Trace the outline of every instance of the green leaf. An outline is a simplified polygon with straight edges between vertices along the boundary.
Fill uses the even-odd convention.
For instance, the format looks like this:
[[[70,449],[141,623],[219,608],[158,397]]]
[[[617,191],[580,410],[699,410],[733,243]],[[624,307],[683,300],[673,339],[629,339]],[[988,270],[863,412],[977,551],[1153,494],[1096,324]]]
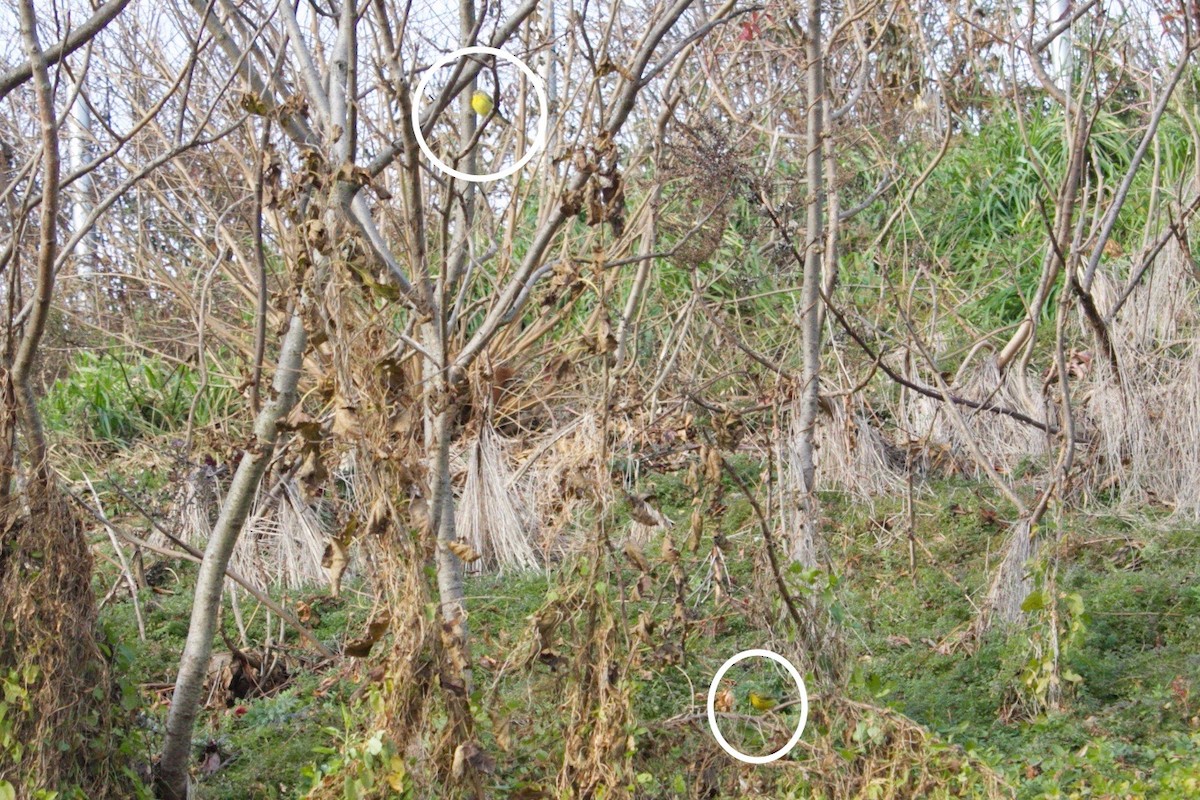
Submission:
[[[1022,611],[1028,613],[1045,609],[1046,605],[1046,599],[1044,593],[1039,590],[1035,590],[1028,595],[1023,602],[1020,607]]]
[[[0,800],[16,800],[16,794],[15,789],[11,783],[6,780],[0,780]]]
[[[1070,613],[1075,616],[1082,616],[1084,609],[1084,603],[1080,594],[1076,593],[1072,593],[1065,596],[1065,602]]]

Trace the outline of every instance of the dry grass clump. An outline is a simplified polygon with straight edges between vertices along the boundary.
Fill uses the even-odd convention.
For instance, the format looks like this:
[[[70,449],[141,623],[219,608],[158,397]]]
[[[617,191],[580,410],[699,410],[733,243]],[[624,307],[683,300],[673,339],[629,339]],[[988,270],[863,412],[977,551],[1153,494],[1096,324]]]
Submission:
[[[202,464],[187,471],[176,492],[171,505],[171,515],[182,534],[181,538],[194,546],[202,547],[210,535],[220,509],[222,488],[218,474],[214,467]],[[162,544],[169,544],[165,537]]]
[[[993,800],[1014,797],[1013,791],[994,770],[959,747],[942,743],[925,728],[897,711],[835,696],[825,698],[810,718],[808,730],[829,732],[815,737],[811,758],[801,766],[815,795],[859,800],[905,800],[909,798],[955,798],[966,797]],[[858,756],[848,763],[840,752],[847,749],[859,751]]]
[[[470,572],[540,569],[542,565],[579,551],[587,539],[573,523],[580,505],[612,492],[609,484],[597,489],[597,467],[603,441],[597,415],[587,411],[537,439],[505,437],[488,423],[481,423],[479,433],[452,451],[452,472],[462,476],[461,489],[456,498],[456,528],[459,538],[480,557],[466,565]]]
[[[465,483],[456,509],[456,528],[459,538],[467,542],[480,557],[467,565],[468,571],[477,573],[484,569],[509,570],[532,570],[539,568],[539,560],[531,542],[536,540],[538,520],[526,500],[529,492],[528,479],[522,478],[519,482],[517,472],[511,468],[506,443],[489,424],[483,424],[473,442],[467,444],[467,462]]]
[[[1200,312],[1198,292],[1186,254],[1177,243],[1166,247],[1149,274],[1110,323],[1110,335],[1117,358],[1118,370],[1101,358],[1090,359],[1081,379],[1080,396],[1084,430],[1093,438],[1084,489],[1092,495],[1101,494],[1121,505],[1162,504],[1194,519],[1200,512],[1200,364]],[[1097,283],[1105,287],[1112,281],[1098,272]]]
[[[231,560],[233,568],[263,588],[270,586],[294,589],[324,582],[326,576],[322,566],[322,557],[331,532],[327,523],[323,521],[320,504],[311,503],[303,497],[299,485],[293,480],[284,480],[277,493],[259,497],[256,509],[237,544]]]
[[[525,450],[517,475],[522,479],[527,475],[530,505],[542,525],[538,546],[545,561],[555,561],[570,553],[579,552],[586,542],[586,531],[580,526],[571,524],[582,506],[600,500],[610,500],[614,490],[611,481],[598,482],[598,468],[604,441],[599,419],[595,412],[589,410],[560,425],[557,430]]]
[[[913,798],[972,798],[976,800],[1000,800],[1014,797],[1014,790],[987,764],[958,746],[945,743],[919,724],[895,710],[845,698],[836,694],[810,695],[809,714],[803,738],[790,755],[772,764],[770,769],[733,762],[711,739],[702,710],[669,720],[671,726],[686,724],[703,726],[702,741],[695,756],[697,796],[732,797],[760,800],[778,797],[781,788],[790,789],[789,797],[802,787],[804,796],[845,800],[909,800]],[[794,729],[794,714],[753,718],[769,742],[762,751],[774,750],[786,743]],[[727,737],[729,721],[721,723]]]
[[[906,484],[905,465],[901,452],[887,437],[875,421],[873,412],[860,392],[853,395],[831,398],[825,406],[828,415],[821,415],[815,435],[818,489],[843,491],[858,499],[867,500],[901,491]]]
[[[976,479],[984,478],[986,470],[972,454],[972,446],[1000,474],[1011,472],[1023,461],[1044,455],[1047,451],[1047,438],[1042,431],[1004,415],[962,406],[958,407],[967,435],[956,423],[942,400],[918,394],[906,406],[906,422],[911,430],[926,432],[927,444],[947,451],[952,462]],[[949,388],[955,395],[971,400],[1019,410],[1036,419],[1054,422],[1055,412],[1053,404],[1044,392],[1041,380],[1031,372],[1019,374],[1011,370],[1002,373],[994,356],[976,363],[969,360],[963,364]],[[936,382],[917,371],[918,376],[926,385],[937,386]]]
[[[1118,310],[1125,281],[1106,270],[1097,271],[1091,291],[1098,313],[1105,318],[1116,364],[1087,343],[1095,336],[1079,310],[1066,357],[1078,440],[1070,488],[1088,498],[1131,508],[1158,504],[1193,518],[1200,515],[1200,338],[1200,292],[1188,253],[1176,241],[1163,249],[1150,271]],[[893,415],[921,446],[918,468],[941,461],[979,480],[991,469],[1003,477],[1029,462],[1047,462],[1058,447],[1058,438],[1002,414],[957,406],[961,426],[944,401],[902,389]],[[828,409],[831,419],[818,430],[821,462],[817,477],[821,485],[855,492],[864,497],[889,490],[901,472],[889,461],[887,441],[869,423],[869,409],[842,401]],[[994,356],[975,357],[985,349],[979,346],[965,359],[954,376],[944,378],[952,393],[970,400],[1014,409],[1054,426],[1062,425],[1060,378],[1051,353],[1035,352],[1040,370],[1014,363],[1002,371]],[[939,382],[926,365],[913,366],[911,355],[904,364],[892,363],[914,381],[936,388]],[[937,351],[937,336],[929,335],[930,347]]]
[[[287,478],[273,486],[263,483],[255,500],[254,510],[235,546],[229,567],[259,588],[279,587],[291,590],[325,582],[322,558],[330,533],[321,513],[320,505],[307,500],[295,479]],[[182,540],[203,551],[221,505],[221,472],[209,466],[201,465],[188,472],[177,493],[173,512]]]
[[[1131,294],[1125,306],[1119,313],[1114,332],[1122,339],[1142,349],[1149,349],[1195,334],[1194,326],[1199,316],[1196,301],[1196,283],[1189,256],[1177,242],[1172,242],[1163,249],[1141,285]],[[1106,305],[1104,298],[1097,297],[1097,304],[1101,314],[1108,315],[1118,293],[1114,285],[1116,281],[1103,271],[1098,271],[1093,289],[1094,295],[1098,286],[1110,299]]]
[[[1003,560],[994,572],[982,613],[975,622],[976,632],[984,631],[994,622],[1012,623],[1022,617],[1021,605],[1032,589],[1032,581],[1025,565],[1034,554],[1035,544],[1032,527],[1027,519],[1022,519],[1013,526]]]
[[[1121,505],[1161,504],[1193,517],[1199,512],[1196,476],[1200,468],[1200,342],[1193,339],[1180,348],[1177,354],[1150,358],[1123,345],[1119,351],[1125,354],[1119,381],[1107,364],[1098,364],[1088,381],[1084,405],[1088,431],[1094,435],[1094,456],[1089,491],[1104,492]]]

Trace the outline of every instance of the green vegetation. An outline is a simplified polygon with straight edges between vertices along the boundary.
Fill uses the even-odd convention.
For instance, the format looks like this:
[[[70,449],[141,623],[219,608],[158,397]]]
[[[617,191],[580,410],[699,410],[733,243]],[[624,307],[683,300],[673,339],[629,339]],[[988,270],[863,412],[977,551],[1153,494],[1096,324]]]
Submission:
[[[950,752],[964,753],[999,772],[1023,800],[1098,797],[1184,798],[1193,794],[1200,778],[1200,591],[1196,590],[1197,531],[1161,522],[1079,514],[1064,518],[1057,559],[1060,614],[1074,613],[1087,622],[1065,658],[1077,676],[1057,709],[1029,715],[1015,701],[1029,646],[997,630],[972,650],[954,643],[974,615],[974,602],[1003,536],[995,498],[979,484],[943,481],[917,494],[917,570],[910,572],[902,501],[881,499],[868,508],[829,494],[825,508],[845,571],[840,587],[855,668],[852,699],[899,712],[928,729]],[[303,797],[315,780],[405,783],[402,766],[384,739],[359,733],[371,718],[378,688],[366,676],[362,661],[298,671],[284,690],[208,712],[197,743],[216,742],[223,766],[201,781],[200,799]],[[702,716],[704,692],[721,661],[739,650],[763,645],[763,624],[735,601],[755,597],[753,554],[761,549],[745,500],[731,496],[728,513],[712,525],[728,537],[734,601],[707,598],[694,607],[696,629],[682,660],[649,660],[632,680],[632,757],[641,797],[689,798],[697,781],[693,758],[714,749],[711,737]],[[562,755],[561,727],[568,673],[544,663],[525,664],[531,618],[580,578],[574,569],[557,581],[540,574],[479,577],[468,584],[472,625],[481,633],[475,649],[481,738],[500,763],[492,790],[501,798],[539,789]],[[170,682],[174,654],[182,645],[192,569],[179,565],[166,593],[143,592],[147,641],[139,644],[130,601],[121,598],[106,606],[101,619],[127,661],[121,668],[126,687],[141,687],[139,708],[127,697],[132,729],[150,746],[164,717],[152,687]],[[356,635],[370,608],[352,592],[344,602],[324,601],[316,632],[329,645]],[[860,730],[847,730],[843,757],[848,765],[871,759],[885,738],[879,722],[862,721]],[[667,476],[655,486],[669,517],[687,513],[677,479]],[[725,735],[750,751],[776,746],[749,727],[730,725]],[[753,685],[785,696],[787,683],[760,674],[739,680],[738,703]],[[811,698],[809,741],[830,737],[820,695]],[[668,626],[672,607],[641,600],[627,606],[631,626],[644,610],[655,609],[657,625]],[[252,642],[264,637],[264,610],[242,600]],[[814,787],[782,776],[771,797],[805,797]],[[703,558],[686,558],[690,591],[703,579]],[[964,769],[966,797],[977,776],[958,757],[950,762]],[[609,580],[636,584],[637,571],[629,569]],[[1083,608],[1069,612],[1070,597],[1082,598]],[[738,771],[725,761],[714,775]],[[227,612],[226,630],[237,637]]]
[[[197,368],[187,363],[169,363],[158,357],[146,356],[126,348],[77,350],[41,402],[47,428],[61,434],[110,449],[130,446],[138,437],[185,432],[190,418],[193,426],[204,427],[227,417],[240,403],[232,386],[218,374],[209,374],[206,385]]]
[[[17,0],[0,17],[12,40],[0,78],[0,299],[6,323],[0,370],[0,800],[924,800],[1180,800],[1200,794],[1200,243],[1200,30],[1195,2],[1139,15],[1111,4],[785,0],[762,3],[465,3],[456,15],[388,0],[293,3],[93,3]]]

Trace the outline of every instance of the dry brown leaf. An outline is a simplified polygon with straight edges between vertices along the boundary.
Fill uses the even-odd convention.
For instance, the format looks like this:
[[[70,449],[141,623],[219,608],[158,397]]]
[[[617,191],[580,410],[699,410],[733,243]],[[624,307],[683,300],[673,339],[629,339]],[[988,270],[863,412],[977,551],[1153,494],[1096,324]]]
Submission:
[[[343,654],[348,657],[363,658],[368,656],[375,642],[365,638],[361,638],[347,642],[343,650]]]
[[[664,560],[669,564],[675,565],[679,560],[679,553],[669,535],[663,535],[661,554]]]
[[[323,483],[329,475],[325,467],[318,448],[314,447],[305,447],[304,458],[296,473],[296,478],[309,488],[314,489]]]
[[[353,657],[364,658],[369,654],[373,646],[386,632],[390,625],[390,616],[386,614],[372,621],[368,625],[366,635],[360,638],[347,642],[344,648],[344,654]]]
[[[495,769],[495,762],[493,758],[485,753],[473,740],[461,744],[456,748],[453,760],[452,770],[455,780],[461,780],[466,774],[467,767],[477,773],[491,775]]]
[[[692,511],[690,526],[690,533],[688,541],[688,549],[693,552],[698,549],[702,539],[704,517],[699,506]]]
[[[467,695],[465,679],[455,676],[449,676],[442,674],[439,681],[442,688],[454,695],[458,697],[466,697]]]
[[[322,567],[326,570],[330,586],[330,593],[332,597],[339,597],[342,578],[349,563],[349,549],[358,528],[358,519],[356,515],[351,515],[341,533],[328,542],[322,557]]]
[[[367,534],[374,536],[381,535],[386,529],[390,517],[387,502],[382,498],[378,498],[372,506],[368,519],[367,526]]]
[[[632,540],[627,540],[623,547],[623,551],[627,558],[639,569],[645,573],[651,572],[651,566],[640,547]]]
[[[650,496],[637,496],[626,491],[625,494],[631,509],[631,517],[636,521],[646,526],[667,528],[671,526],[671,521],[660,512],[647,502]]]
[[[741,416],[732,411],[728,411],[713,417],[712,424],[717,445],[721,448],[727,450],[732,450],[736,448],[742,437],[743,432]]]
[[[550,800],[553,796],[548,791],[536,786],[527,786],[519,789],[515,792],[508,795],[508,800]]]
[[[219,770],[222,764],[219,749],[215,742],[209,742],[205,750],[205,754],[200,769],[200,773],[205,776],[210,776]]]
[[[412,528],[417,531],[423,531],[429,524],[428,503],[422,495],[416,495],[410,500],[408,512],[409,514],[409,522]]]
[[[704,463],[704,475],[706,480],[710,483],[715,484],[719,483],[721,476],[721,459],[719,453],[715,448],[705,445],[702,449],[702,459]]]
[[[644,611],[639,615],[639,619],[633,630],[635,636],[648,644],[652,644],[653,635],[655,624],[653,617],[649,612]]]
[[[332,431],[334,435],[341,436],[346,436],[357,432],[359,427],[356,407],[352,405],[348,404],[339,403],[335,409],[332,427]]]
[[[481,558],[481,554],[476,551],[470,544],[460,539],[446,543],[449,550],[465,563],[473,563]]]
[[[342,578],[349,562],[349,540],[333,539],[327,543],[322,559],[322,566],[326,569],[330,587],[330,595],[335,598],[339,597]]]

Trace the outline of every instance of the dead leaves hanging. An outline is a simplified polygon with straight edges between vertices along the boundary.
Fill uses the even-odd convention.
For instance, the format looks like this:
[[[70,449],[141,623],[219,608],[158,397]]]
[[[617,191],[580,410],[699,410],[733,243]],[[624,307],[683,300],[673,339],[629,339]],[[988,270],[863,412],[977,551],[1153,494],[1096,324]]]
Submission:
[[[452,767],[453,777],[457,780],[461,780],[465,777],[468,766],[473,772],[489,775],[495,771],[495,760],[473,741],[461,743],[455,750]]]
[[[481,558],[481,554],[474,549],[471,545],[462,539],[457,539],[447,543],[447,548],[464,563],[468,564],[473,563]]]
[[[672,521],[651,505],[650,501],[654,499],[654,494],[640,495],[635,495],[626,491],[625,495],[631,510],[631,516],[636,522],[649,527],[657,527],[668,528],[672,526]]]
[[[368,624],[365,636],[347,642],[344,648],[344,654],[351,657],[364,658],[368,656],[375,643],[384,636],[390,626],[390,615],[385,613]]]
[[[615,236],[619,237],[624,233],[626,217],[626,203],[623,177],[619,167],[619,149],[609,134],[604,133],[588,146],[575,151],[572,160],[577,170],[589,177],[582,187],[564,192],[561,202],[561,211],[568,216],[582,216],[587,225],[594,226],[607,222],[611,225]]]
[[[342,578],[349,563],[349,549],[358,527],[358,518],[352,515],[341,534],[331,539],[327,544],[322,557],[322,566],[327,572],[331,597],[339,598]]]
[[[301,444],[299,459],[300,463],[295,475],[308,494],[312,494],[323,485],[329,474],[322,459],[321,446],[323,435],[320,423],[297,406],[287,418],[278,424],[279,430],[296,432],[300,436]]]
[[[627,558],[643,573],[650,573],[652,568],[640,547],[632,540],[627,540],[623,547],[623,551]]]

